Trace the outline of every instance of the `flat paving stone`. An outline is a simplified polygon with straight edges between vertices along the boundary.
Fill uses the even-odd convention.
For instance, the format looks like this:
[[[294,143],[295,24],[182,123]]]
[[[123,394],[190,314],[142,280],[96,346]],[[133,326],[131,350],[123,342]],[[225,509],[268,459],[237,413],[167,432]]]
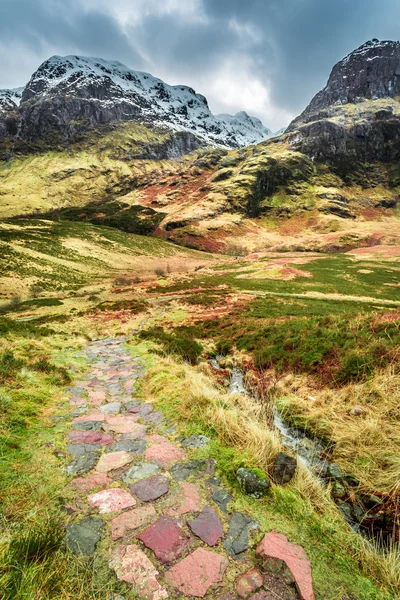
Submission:
[[[148,444],[145,440],[141,439],[136,439],[132,440],[128,439],[120,439],[117,443],[110,447],[108,447],[104,450],[107,452],[125,451],[133,454],[138,455],[144,454]]]
[[[77,457],[93,452],[99,452],[102,446],[91,444],[68,444],[66,447],[67,452],[72,456]]]
[[[131,431],[127,433],[123,433],[120,438],[121,440],[125,440],[127,439],[131,440],[138,439],[142,439],[146,437],[146,428],[144,425],[138,424],[134,431]]]
[[[146,423],[158,424],[162,422],[163,420],[163,413],[160,411],[153,411],[143,417],[143,421]]]
[[[74,426],[75,430],[88,431],[100,431],[102,428],[103,424],[102,422],[94,421],[82,421],[74,424]]]
[[[224,542],[224,546],[229,555],[235,560],[239,560],[242,558],[243,554],[249,547],[249,532],[259,527],[258,522],[241,513],[235,513],[230,520],[228,533]]]
[[[150,523],[156,518],[156,513],[155,508],[151,505],[147,505],[123,513],[112,520],[111,527],[111,536],[114,541],[120,538],[122,538]]]
[[[106,395],[105,392],[101,391],[89,391],[88,394],[88,396],[91,402],[93,403],[93,401],[97,403],[98,402],[101,404],[105,399]]]
[[[68,441],[71,443],[94,444],[102,446],[110,445],[114,443],[114,439],[111,435],[98,432],[74,431],[68,431]]]
[[[99,409],[102,413],[107,414],[116,414],[120,412],[121,408],[121,403],[119,402],[113,402],[111,403],[105,404],[99,407]]]
[[[132,466],[129,470],[128,470],[122,480],[126,483],[130,483],[134,481],[143,479],[150,476],[154,475],[160,471],[160,469],[157,464],[152,463],[148,463],[142,462]]]
[[[114,488],[105,490],[92,494],[87,497],[89,503],[93,506],[99,509],[99,513],[108,513],[132,507],[136,505],[136,501],[129,492],[120,488]]]
[[[176,522],[167,517],[163,516],[156,521],[136,537],[143,542],[145,546],[153,551],[157,557],[163,564],[171,562],[177,559],[183,553],[187,546],[189,541],[188,537],[177,524]]]
[[[148,414],[152,412],[153,411],[153,407],[151,404],[147,403],[141,403],[131,408],[129,412],[139,414],[137,415],[143,416]]]
[[[266,569],[282,573],[286,582],[295,584],[301,600],[315,600],[312,581],[311,565],[308,557],[304,549],[300,546],[289,542],[285,535],[273,531],[265,535],[256,552],[257,556],[263,561],[263,565]]]
[[[92,555],[95,551],[96,545],[101,537],[101,532],[105,525],[104,521],[97,517],[90,516],[84,518],[78,523],[72,523],[67,526],[67,532],[65,538],[67,545],[73,554],[78,555]]]
[[[178,563],[165,573],[165,578],[168,583],[178,591],[187,596],[204,597],[208,590],[212,587],[214,588],[222,583],[223,577],[229,561],[223,556],[211,551],[206,550],[202,548],[199,548]]]
[[[167,590],[158,582],[157,578],[159,573],[148,557],[137,545],[119,545],[113,550],[109,564],[110,568],[114,570],[118,579],[132,585],[137,593],[142,597],[148,600],[160,600],[168,598]]]
[[[180,463],[173,466],[170,470],[172,477],[177,481],[183,481],[187,480],[190,476],[197,476],[201,473],[206,472],[208,468],[208,462],[205,460],[196,460],[184,463]]]
[[[124,407],[127,412],[131,412],[131,409],[133,409],[139,405],[139,402],[137,401],[129,401],[124,403]]]
[[[198,484],[194,484],[183,482],[175,492],[173,497],[164,510],[164,514],[172,517],[177,518],[185,514],[193,512],[198,513],[201,509],[200,487]]]
[[[102,454],[96,467],[97,472],[107,472],[121,468],[132,462],[133,456],[129,453],[125,451],[115,452]]]
[[[141,480],[129,486],[131,492],[141,500],[147,502],[155,500],[168,493],[169,489],[169,480],[162,475],[155,475],[155,476]]]
[[[91,421],[104,422],[105,419],[105,415],[100,412],[96,411],[97,412],[91,412],[85,415],[81,415],[81,416],[75,418],[73,421],[74,425],[75,423]]]
[[[80,475],[88,472],[93,469],[97,462],[99,458],[99,453],[95,452],[90,452],[92,453],[87,453],[81,456],[79,456],[66,467],[65,470],[68,475]]]
[[[211,440],[207,437],[203,435],[193,435],[188,437],[181,440],[180,442],[182,446],[182,447],[195,449],[196,448],[202,448],[206,446],[210,441]]]
[[[228,511],[228,505],[229,503],[232,499],[232,497],[224,488],[220,487],[213,492],[212,497],[212,498],[217,505],[218,505],[222,512],[227,513]]]
[[[201,512],[196,519],[187,522],[192,532],[204,542],[210,546],[216,546],[219,540],[223,535],[223,527],[220,518],[214,509],[207,505]]]
[[[112,431],[116,433],[137,433],[139,432],[145,434],[146,429],[145,426],[135,422],[135,416],[123,415],[125,416],[106,417],[106,424],[104,428],[108,431]]]
[[[186,458],[186,453],[182,450],[173,444],[168,441],[158,444],[154,444],[147,448],[144,455],[147,460],[153,460],[165,464],[180,460]]]
[[[70,399],[70,405],[75,406],[82,406],[87,404],[87,400],[83,398],[75,397],[74,397]]]
[[[84,477],[76,478],[69,483],[66,487],[68,488],[75,489],[81,492],[86,492],[90,491],[95,488],[100,486],[105,487],[111,483],[112,483],[112,479],[104,473],[94,473]]]

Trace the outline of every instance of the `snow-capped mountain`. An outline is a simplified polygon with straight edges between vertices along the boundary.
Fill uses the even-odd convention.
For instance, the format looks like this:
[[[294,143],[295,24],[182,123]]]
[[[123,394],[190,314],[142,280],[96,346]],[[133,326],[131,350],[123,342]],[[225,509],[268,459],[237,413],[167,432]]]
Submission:
[[[148,73],[134,71],[119,62],[79,56],[53,56],[42,64],[32,76],[22,94],[20,109],[22,116],[21,132],[28,130],[30,135],[46,136],[52,130],[58,130],[66,140],[73,134],[79,124],[90,126],[116,121],[134,120],[178,131],[188,131],[208,143],[234,148],[257,143],[272,136],[271,131],[265,127],[260,120],[241,112],[234,115],[213,115],[204,96],[195,92],[192,88],[184,85],[171,86]]]
[[[24,89],[22,86],[21,88],[7,89],[0,89],[0,112],[4,110],[12,110],[19,106],[22,96]]]

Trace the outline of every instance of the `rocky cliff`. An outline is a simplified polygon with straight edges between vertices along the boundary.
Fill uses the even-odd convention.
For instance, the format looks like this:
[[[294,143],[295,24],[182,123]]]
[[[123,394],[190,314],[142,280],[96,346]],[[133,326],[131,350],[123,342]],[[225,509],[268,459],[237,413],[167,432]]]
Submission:
[[[400,87],[400,42],[373,40],[364,44],[335,65],[325,88],[316,95],[302,114],[291,123],[287,130],[290,147],[305,153],[315,160],[339,164],[343,167],[353,168],[353,161],[363,162],[378,161],[394,161],[400,159],[400,105],[399,101]]]

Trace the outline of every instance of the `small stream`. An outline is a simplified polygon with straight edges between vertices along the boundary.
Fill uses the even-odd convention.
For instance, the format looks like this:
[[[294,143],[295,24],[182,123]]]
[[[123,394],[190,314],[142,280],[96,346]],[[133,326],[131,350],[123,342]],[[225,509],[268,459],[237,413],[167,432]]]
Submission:
[[[279,432],[284,449],[314,473],[325,487],[332,482],[332,497],[346,521],[354,531],[370,538],[374,538],[380,543],[389,542],[394,529],[388,524],[387,515],[381,515],[382,504],[375,496],[361,495],[350,501],[348,497],[353,496],[360,483],[355,477],[341,473],[337,466],[329,460],[329,448],[320,440],[311,438],[303,431],[290,426],[279,411],[275,408],[273,416],[273,424]],[[245,374],[238,366],[233,366],[230,370],[230,378],[227,390],[230,393],[237,393],[252,396],[245,383]],[[217,356],[209,361],[213,368],[220,371],[225,370],[219,362],[225,357]]]

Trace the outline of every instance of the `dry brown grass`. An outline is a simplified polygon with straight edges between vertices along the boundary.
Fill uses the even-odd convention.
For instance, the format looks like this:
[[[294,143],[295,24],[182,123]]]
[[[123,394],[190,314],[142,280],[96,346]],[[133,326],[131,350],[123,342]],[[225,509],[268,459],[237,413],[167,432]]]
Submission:
[[[395,372],[391,367],[377,375],[367,382],[348,385],[338,390],[321,389],[317,392],[308,387],[305,379],[294,379],[281,383],[277,390],[278,394],[291,392],[279,402],[299,422],[311,429],[314,434],[333,441],[333,458],[344,472],[354,473],[367,491],[373,489],[387,493],[396,490],[400,485],[400,374]],[[361,406],[365,413],[355,417],[350,413],[355,406]],[[309,396],[317,398],[312,400]]]
[[[237,394],[228,394],[212,380],[208,365],[203,364],[197,367],[181,364],[171,357],[165,358],[157,358],[157,364],[148,370],[145,380],[145,389],[154,404],[161,404],[164,410],[169,408],[174,417],[182,423],[187,424],[194,422],[206,424],[214,429],[221,443],[234,448],[249,457],[250,463],[267,471],[269,470],[277,454],[282,448],[278,433],[267,427],[268,417],[265,406],[252,398]],[[341,546],[351,555],[357,559],[366,576],[377,582],[396,596],[400,588],[400,550],[398,545],[394,545],[385,552],[345,527],[337,509],[330,497],[329,490],[323,487],[317,478],[303,465],[299,464],[295,477],[288,487],[304,500],[311,515],[314,510],[322,519],[336,524],[341,531]]]
[[[238,394],[230,394],[226,393],[210,379],[207,366],[203,365],[195,368],[185,364],[178,364],[173,358],[163,358],[158,361],[158,365],[150,370],[146,378],[148,391],[153,397],[164,399],[169,398],[180,420],[188,422],[197,420],[200,414],[203,420],[214,428],[221,442],[234,447],[239,451],[246,453],[254,464],[266,470],[270,468],[281,447],[278,434],[265,426],[266,421],[265,408],[250,397]]]

